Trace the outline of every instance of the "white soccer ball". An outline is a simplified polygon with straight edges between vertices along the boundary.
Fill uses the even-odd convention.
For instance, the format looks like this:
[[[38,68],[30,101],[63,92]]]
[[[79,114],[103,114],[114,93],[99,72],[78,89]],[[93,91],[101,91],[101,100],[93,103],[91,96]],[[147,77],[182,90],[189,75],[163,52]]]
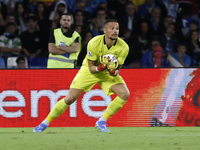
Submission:
[[[109,62],[114,62],[116,66],[116,69],[118,67],[118,63],[117,59],[114,55],[110,54],[105,54],[107,55],[103,55],[102,58],[106,58],[104,57],[108,58]]]

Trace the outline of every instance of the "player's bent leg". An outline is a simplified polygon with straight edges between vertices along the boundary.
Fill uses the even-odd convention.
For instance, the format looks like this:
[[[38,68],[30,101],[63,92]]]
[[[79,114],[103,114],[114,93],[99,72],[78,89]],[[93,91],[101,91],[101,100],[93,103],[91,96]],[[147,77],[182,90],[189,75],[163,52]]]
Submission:
[[[78,97],[80,96],[83,91],[84,90],[80,89],[71,88],[69,92],[65,98],[65,103],[68,105],[70,105],[75,102]]]
[[[76,89],[70,89],[70,90],[66,97],[57,102],[53,109],[50,112],[45,120],[39,125],[35,128],[34,127],[33,132],[41,132],[45,130],[48,126],[50,123],[51,122],[59,116],[66,110],[68,106],[72,104],[80,95],[83,91],[84,90]]]
[[[124,84],[117,84],[113,86],[112,85],[111,89],[116,95],[117,93],[117,96],[108,106],[105,112],[101,118],[96,122],[95,126],[96,128],[101,130],[103,132],[111,132],[107,129],[106,125],[106,121],[119,110],[122,108],[128,98],[130,94],[130,93],[126,85]]]
[[[108,119],[113,115],[119,110],[122,108],[126,101],[129,97],[130,93],[126,85],[127,84],[115,84],[117,85],[113,85],[111,88],[111,89],[117,96],[108,106],[106,110],[106,111],[103,116],[107,119]]]
[[[111,87],[111,89],[115,94],[121,98],[121,99],[126,100],[129,98],[130,94],[129,90],[126,84],[120,83],[121,84],[116,84]]]

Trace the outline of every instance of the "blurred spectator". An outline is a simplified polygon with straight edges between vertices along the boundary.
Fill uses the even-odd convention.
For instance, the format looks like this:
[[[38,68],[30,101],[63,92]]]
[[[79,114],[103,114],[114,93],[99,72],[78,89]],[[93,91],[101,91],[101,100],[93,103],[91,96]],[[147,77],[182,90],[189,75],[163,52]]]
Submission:
[[[149,26],[150,29],[148,29],[153,31],[152,33],[154,34],[161,35],[163,30],[162,31],[163,25],[163,21],[164,23],[163,17],[161,15],[161,11],[159,7],[155,7],[153,8],[151,13],[144,16],[144,19],[148,21],[150,25]]]
[[[8,57],[15,56],[19,56],[19,55],[21,51],[21,42],[20,38],[19,38],[14,34],[16,29],[16,25],[13,23],[11,22],[6,24],[6,31],[3,36],[2,34],[0,37],[0,45],[1,53],[1,57],[3,57],[6,63]]]
[[[35,57],[41,54],[42,50],[41,41],[42,43],[41,38],[39,32],[37,29],[37,20],[35,16],[30,16],[26,19],[27,29],[26,31],[22,32],[21,36],[22,46],[23,54],[26,55],[27,58],[34,57]]]
[[[104,2],[99,3],[98,7],[96,8],[98,9],[102,8],[106,10],[107,12],[108,10],[107,2],[104,0]],[[93,1],[94,1],[95,0],[93,0]],[[94,12],[93,13],[94,15]]]
[[[1,13],[0,14],[0,35],[2,35],[5,31],[5,22]]]
[[[124,15],[126,13],[125,9],[126,3],[129,1],[127,0],[110,0],[108,1],[107,2],[108,10],[114,9],[116,12],[116,18],[120,18],[122,16],[120,15]]]
[[[0,12],[0,24],[1,26],[5,26],[5,21],[3,16]]]
[[[35,13],[36,6],[38,2],[38,0],[32,0],[32,1],[29,5],[29,7],[30,11]]]
[[[186,54],[187,49],[185,45],[186,44],[179,44],[177,48],[177,52],[176,52],[170,55],[173,57],[179,62],[182,63],[180,64],[184,66],[182,67],[190,67],[191,63],[191,57],[190,56]],[[173,67],[175,67],[171,64],[170,62],[170,66]]]
[[[107,10],[107,0],[89,0],[89,4],[86,4],[92,8],[93,15],[95,13],[96,13],[97,8],[103,8]]]
[[[186,42],[187,51],[186,53],[192,58],[192,62],[191,65],[194,66],[200,66],[200,45],[199,38],[199,34],[197,30],[193,30],[192,32],[191,30],[190,36],[187,43]]]
[[[129,46],[129,53],[125,61],[124,66],[129,67],[141,67],[141,60],[143,53],[143,49],[142,51],[141,44],[139,42],[139,35],[140,31],[138,34],[131,34],[134,33],[129,30],[130,29],[125,29],[127,30],[124,30],[123,34],[124,40]]]
[[[86,32],[85,36],[83,38],[82,42],[81,51],[78,57],[77,66],[81,66],[84,59],[87,53],[87,45],[89,41],[93,38],[93,35],[91,31],[87,31],[89,32]]]
[[[95,36],[103,34],[103,31],[101,30],[103,26],[103,25],[99,18],[93,18],[91,22],[92,27],[90,28],[92,28],[91,31],[94,37]]]
[[[27,30],[27,28],[25,24],[25,16],[24,7],[22,2],[18,2],[15,4],[14,15],[15,13],[15,18],[17,25],[18,31],[18,35],[19,35],[23,32]]]
[[[80,25],[76,25],[73,30],[79,33],[79,35],[82,35],[82,26]]]
[[[166,16],[164,19],[164,23],[162,29],[162,33],[164,33],[169,25],[172,23],[173,23],[173,17],[169,16]]]
[[[54,20],[49,20],[48,25],[48,29],[52,30],[60,27],[60,22],[59,22],[61,14],[57,12],[55,12],[53,19]]]
[[[138,12],[138,7],[146,2],[144,1],[146,0],[128,0],[131,2],[135,5],[135,11]]]
[[[188,28],[182,28],[182,32],[185,37],[186,40],[188,40],[190,35],[193,30],[197,30],[198,32],[199,28],[198,21],[195,20],[190,22],[190,27]]]
[[[191,16],[197,13],[197,5],[195,1],[195,0],[176,0],[179,4],[179,6],[183,12],[184,13],[188,11],[189,10],[189,16]],[[188,9],[193,8],[191,10]],[[200,0],[197,0],[198,1]]]
[[[101,31],[103,31],[103,26],[107,18],[107,11],[105,9],[101,8],[97,10],[96,18],[98,18],[100,22],[101,26],[102,24]]]
[[[92,15],[93,13],[92,8],[91,7],[86,5],[86,1],[84,0],[78,0],[76,3],[76,7],[74,7],[73,12],[73,13],[77,10],[82,10],[84,13],[87,12]]]
[[[162,50],[161,53],[162,54],[161,59],[161,67],[167,67],[169,66],[166,56],[167,56],[167,52],[163,49],[162,48],[163,47],[160,47],[160,42],[158,37],[157,37],[153,38],[153,39],[151,43],[151,48],[146,51],[143,55],[142,58],[142,67],[156,67],[154,61],[155,61],[154,50],[157,47],[161,48]]]
[[[179,4],[179,8],[177,16],[176,23],[178,27],[178,29],[187,28],[189,28],[191,20],[192,21],[196,19],[192,18],[190,14],[193,8],[191,3],[183,0],[184,1],[180,1]]]
[[[117,13],[115,9],[112,8],[108,10],[108,18],[111,19],[116,19],[117,17]]]
[[[69,12],[68,11],[67,5],[66,5],[65,1],[61,0],[57,2],[54,8],[54,11],[51,12],[49,18],[49,20],[53,20],[53,18],[56,12],[60,13],[61,14]]]
[[[155,2],[155,0],[145,0],[145,3],[139,6],[138,9],[138,14],[142,16],[143,17],[146,15],[151,13],[153,8],[155,7],[159,7]]]
[[[126,14],[122,15],[119,20],[120,32],[119,36],[120,35],[121,36],[123,35],[123,31],[127,29],[131,30],[131,31],[135,29],[136,28],[138,23],[140,20],[140,18],[135,11],[135,7],[133,3],[129,2],[126,4],[125,11],[126,9]]]
[[[167,15],[170,16],[175,20],[176,20],[178,11],[179,5],[176,1],[177,0],[169,0],[168,2],[164,2],[165,6],[167,10]]]
[[[92,8],[90,6],[86,6],[86,2],[83,0],[79,0],[78,2],[77,0],[76,7],[75,6],[72,13],[75,13],[77,9],[78,10],[82,10],[85,22],[88,23],[89,23],[92,18],[92,13],[93,15]]]
[[[16,60],[18,70],[19,69],[23,69],[27,68],[26,63],[26,61],[24,57],[23,56],[19,56]]]
[[[76,7],[76,2],[78,1],[74,0],[64,0],[68,7],[69,8],[69,12],[72,13],[74,8]]]
[[[54,11],[56,4],[61,0],[54,0],[47,8],[47,17],[48,19],[52,11],[53,12]],[[75,0],[75,1],[76,1],[77,0]]]
[[[7,4],[6,6],[1,0],[0,5],[0,13],[2,16],[4,20],[5,20],[8,13],[9,13],[7,8]]]
[[[45,33],[47,32],[47,26],[46,22],[49,20],[45,17],[47,17],[46,14],[46,7],[44,3],[43,2],[39,2],[36,4],[35,11],[35,16],[36,16],[38,21],[39,31]]]
[[[123,39],[127,44],[130,40],[131,34],[131,30],[130,29],[126,29],[127,30],[124,30],[123,35]]]
[[[147,21],[144,20],[142,21],[141,22],[138,29],[137,30],[135,35],[131,35],[131,36],[135,36],[135,38],[133,37],[134,39],[132,40],[136,43],[137,42],[140,46],[142,54],[149,48],[151,43],[152,37],[152,32]]]
[[[84,24],[84,20],[83,11],[81,10],[76,10],[76,11],[73,16],[74,17],[74,21],[72,26],[75,25],[79,25],[83,26]]]
[[[74,29],[78,26],[81,26],[81,36],[84,36],[86,32],[90,30],[89,23],[88,25],[84,19],[83,12],[82,10],[77,10],[74,14],[74,23],[72,25],[72,29]]]
[[[37,19],[38,23],[37,22],[38,26],[38,31],[40,32],[42,44],[42,49],[43,49],[41,53],[42,56],[47,57],[48,57],[48,40],[47,36],[48,38],[50,34],[49,25],[50,27],[48,20],[46,12],[46,7],[44,3],[43,2],[39,2],[36,4],[35,11],[35,15]],[[57,21],[59,22],[59,16]]]
[[[174,23],[171,23],[167,28],[164,34],[161,35],[161,45],[163,48],[164,49],[169,53],[170,53],[170,54],[174,52],[178,45],[179,40],[177,38],[175,35],[175,27]]]
[[[8,24],[6,23],[12,22],[16,24],[17,25],[14,13],[9,13],[6,17],[5,23]]]

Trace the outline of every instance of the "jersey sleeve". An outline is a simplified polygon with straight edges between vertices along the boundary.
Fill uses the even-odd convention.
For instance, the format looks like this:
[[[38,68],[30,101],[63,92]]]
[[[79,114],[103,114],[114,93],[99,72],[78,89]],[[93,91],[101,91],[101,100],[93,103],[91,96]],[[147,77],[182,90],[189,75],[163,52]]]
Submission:
[[[120,54],[118,58],[118,63],[119,65],[123,65],[126,58],[129,52],[129,46],[128,45],[124,48],[123,49]]]
[[[88,42],[87,49],[87,53],[86,57],[88,60],[95,61],[98,59],[97,56],[96,47],[95,47],[93,42],[92,41],[92,40]]]

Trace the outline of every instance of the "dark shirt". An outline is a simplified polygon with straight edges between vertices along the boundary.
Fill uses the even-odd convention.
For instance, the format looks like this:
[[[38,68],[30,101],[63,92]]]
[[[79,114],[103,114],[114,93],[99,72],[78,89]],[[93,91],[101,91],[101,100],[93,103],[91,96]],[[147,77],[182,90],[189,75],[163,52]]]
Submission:
[[[38,51],[37,50],[41,48],[41,39],[40,35],[38,31],[33,32],[35,33],[30,33],[27,29],[26,31],[22,32],[21,37],[20,36],[22,43],[22,48],[28,49],[26,50],[30,53],[34,53]]]

